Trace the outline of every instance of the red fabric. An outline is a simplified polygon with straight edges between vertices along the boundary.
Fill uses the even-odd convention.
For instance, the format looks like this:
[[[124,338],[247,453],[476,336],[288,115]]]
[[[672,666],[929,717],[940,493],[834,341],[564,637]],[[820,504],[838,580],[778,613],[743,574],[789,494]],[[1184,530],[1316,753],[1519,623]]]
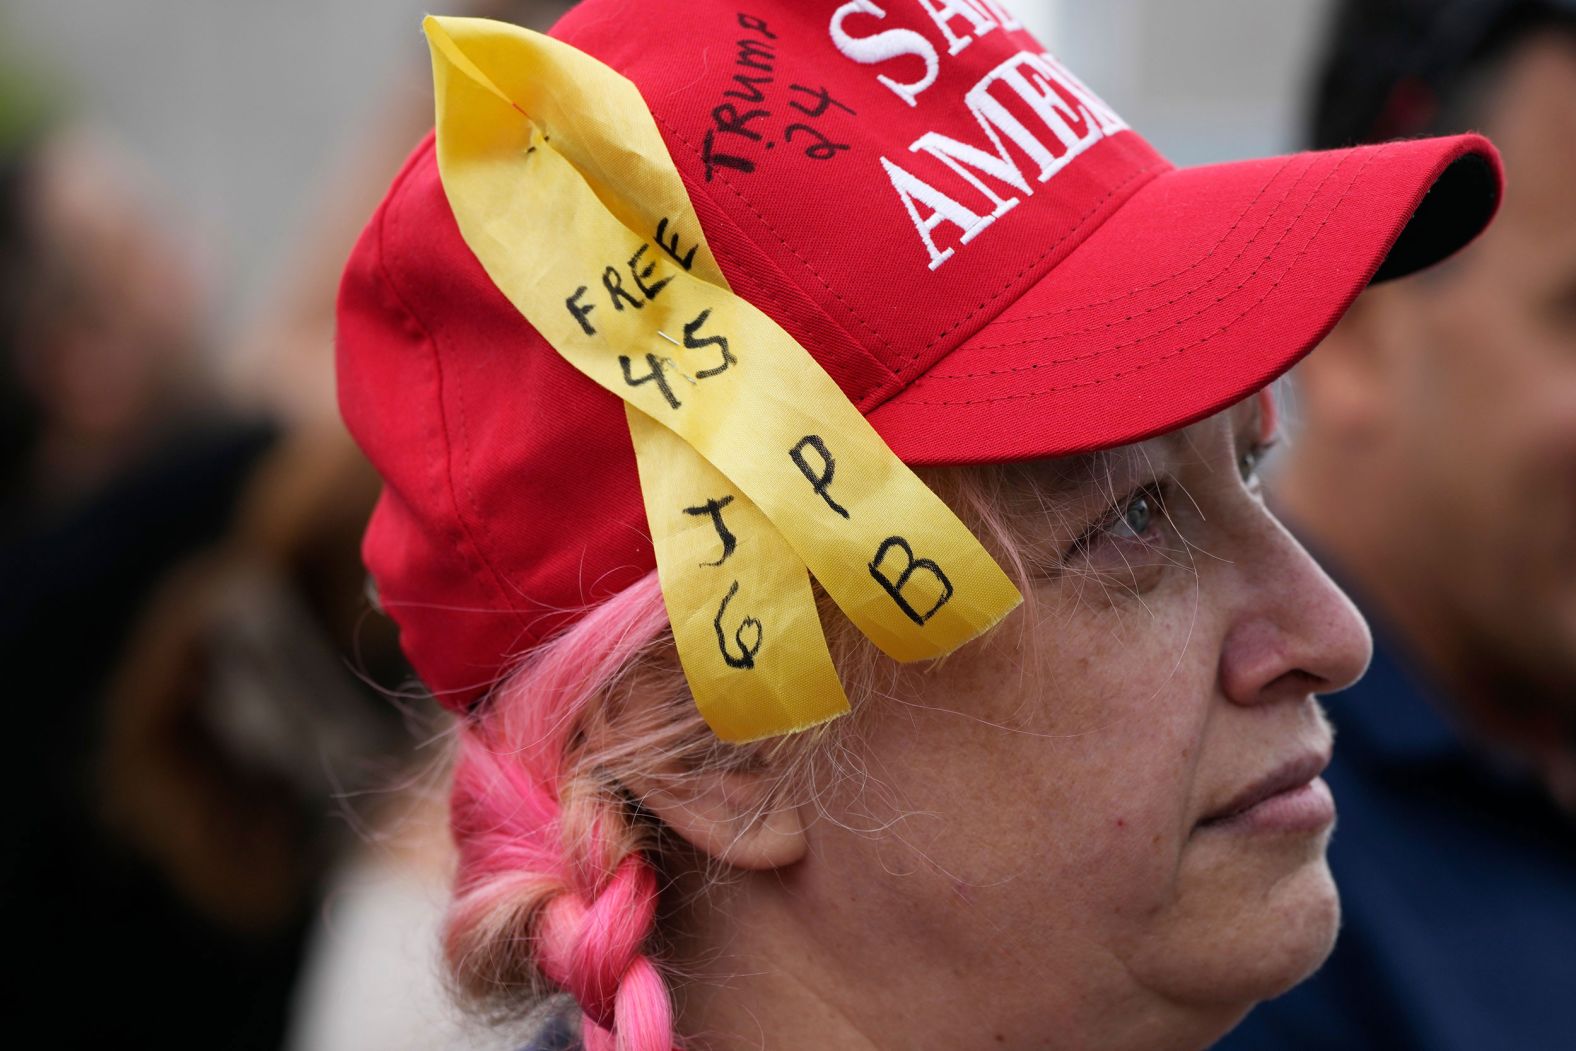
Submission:
[[[892,2],[841,21],[856,45],[897,29],[920,35],[936,49],[936,79],[909,102],[877,78],[921,82],[927,63],[911,54],[863,64],[839,49],[828,30],[838,3],[757,2],[746,17],[716,0],[586,0],[553,32],[629,76],[650,106],[729,282],[803,343],[902,458],[911,463],[966,463],[1051,456],[1123,444],[1186,424],[1261,388],[1319,341],[1405,235],[1405,270],[1446,255],[1474,237],[1491,215],[1501,180],[1494,148],[1475,135],[1176,171],[1132,130],[1099,136],[1042,182],[1038,174],[1099,118],[1026,33],[951,20],[954,36],[972,38],[957,54],[921,5]],[[430,139],[413,154],[354,251],[341,290],[338,340],[341,407],[351,430],[387,481],[363,553],[415,669],[445,703],[460,709],[482,693],[515,656],[654,567],[622,405],[561,360],[492,285],[459,236],[437,175]],[[957,225],[935,226],[936,266],[883,163],[883,157],[982,217],[1011,197],[1017,201],[964,243]],[[993,156],[997,175],[914,148],[934,132]],[[1001,79],[1005,69],[1051,101],[1062,123],[1038,119],[1033,100]],[[1440,181],[1457,164],[1479,173]],[[1432,186],[1437,199],[1407,226]]]
[[[1492,150],[1484,139],[1466,136],[1444,140],[1420,140],[1172,171],[1150,182],[1045,278],[994,317],[986,326],[869,415],[878,431],[906,462],[940,464],[1012,460],[1108,448],[1173,430],[1219,411],[1272,381],[1320,342],[1382,264],[1427,192],[1448,166]]]

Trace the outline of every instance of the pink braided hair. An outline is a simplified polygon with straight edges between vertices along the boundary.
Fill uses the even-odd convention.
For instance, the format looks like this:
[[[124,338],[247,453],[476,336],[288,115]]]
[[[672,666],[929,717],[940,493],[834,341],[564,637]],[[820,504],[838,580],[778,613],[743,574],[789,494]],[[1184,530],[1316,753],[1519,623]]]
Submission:
[[[646,951],[657,933],[658,877],[652,822],[639,817],[621,786],[634,775],[650,778],[654,756],[681,771],[770,765],[779,775],[778,798],[814,782],[813,762],[827,753],[826,733],[848,733],[861,714],[816,731],[745,747],[721,744],[699,718],[678,664],[655,572],[590,611],[563,634],[535,648],[483,706],[460,723],[453,779],[451,821],[459,857],[454,896],[445,928],[445,952],[459,992],[476,1006],[518,1007],[548,986],[570,992],[583,1011],[582,1034],[587,1051],[671,1051],[678,1046],[668,985]],[[1027,580],[1024,553],[1049,510],[1043,494],[1008,467],[928,472],[927,482],[962,514],[1017,580]],[[895,668],[823,599],[822,610],[832,656],[858,714],[883,680],[894,689]]]
[[[654,574],[590,612],[568,632],[538,649],[492,701],[486,717],[469,719],[461,728],[450,815],[460,856],[455,895],[446,926],[446,952],[462,986],[479,999],[493,1000],[530,982],[533,971],[574,996],[584,1012],[583,1033],[587,1051],[672,1051],[672,1007],[663,978],[641,950],[652,930],[657,898],[656,875],[642,855],[641,833],[629,824],[614,788],[577,771],[575,733],[641,652],[662,637],[668,622]],[[595,770],[595,757],[580,756],[579,769]]]

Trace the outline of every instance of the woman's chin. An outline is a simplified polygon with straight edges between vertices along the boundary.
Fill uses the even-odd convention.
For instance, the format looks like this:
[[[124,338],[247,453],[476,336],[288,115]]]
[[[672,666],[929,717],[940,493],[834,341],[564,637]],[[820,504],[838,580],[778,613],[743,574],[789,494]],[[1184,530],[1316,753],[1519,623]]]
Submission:
[[[1279,996],[1315,972],[1332,951],[1340,923],[1339,897],[1322,851],[1293,870],[1257,887],[1239,885],[1187,910],[1150,952],[1129,962],[1149,987],[1175,1003],[1192,1006],[1225,1019],[1228,1027],[1259,1002]]]
[[[1244,985],[1242,994],[1254,1003],[1279,996],[1312,975],[1328,958],[1334,947],[1340,924],[1340,904],[1338,892],[1327,865],[1322,858],[1301,872],[1277,896],[1279,903],[1266,903],[1270,928],[1263,937],[1263,955],[1244,971],[1254,980]]]

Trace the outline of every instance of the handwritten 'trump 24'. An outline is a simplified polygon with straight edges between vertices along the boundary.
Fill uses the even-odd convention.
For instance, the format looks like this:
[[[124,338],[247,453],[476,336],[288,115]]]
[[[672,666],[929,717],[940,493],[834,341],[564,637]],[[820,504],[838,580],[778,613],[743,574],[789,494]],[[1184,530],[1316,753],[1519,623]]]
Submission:
[[[908,152],[938,160],[958,181],[945,182],[910,171],[911,161],[881,155],[880,162],[935,270],[1099,140],[1129,127],[1111,108],[1048,52],[1020,50],[992,69],[965,93],[963,101],[982,134],[972,142],[931,130],[911,142]],[[989,33],[1023,28],[996,0],[897,0],[920,9],[940,43],[889,18],[887,10],[873,0],[850,0],[834,10],[827,26],[831,40],[841,54],[860,65],[883,66],[896,60],[921,60],[924,72],[916,79],[904,81],[880,72],[876,80],[912,108],[939,77],[943,45],[948,56],[958,55]],[[736,19],[747,35],[738,40],[734,72],[713,113],[701,150],[708,182],[724,169],[753,173],[776,142],[765,134],[774,114],[768,93],[779,66],[778,36],[765,19],[742,13]],[[855,111],[824,88],[793,84],[789,104],[805,117],[785,128],[785,141],[800,135],[813,139],[803,152],[817,160],[830,160],[851,149],[808,122],[835,106],[847,120]],[[1021,166],[1009,144],[1029,162]],[[1024,107],[1031,119],[1019,119]]]

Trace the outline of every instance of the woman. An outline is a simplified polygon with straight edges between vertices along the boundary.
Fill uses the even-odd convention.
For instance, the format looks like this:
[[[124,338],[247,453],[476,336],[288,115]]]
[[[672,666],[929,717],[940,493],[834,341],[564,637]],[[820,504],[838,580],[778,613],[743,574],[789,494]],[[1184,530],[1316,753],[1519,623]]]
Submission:
[[[1319,776],[1331,744],[1313,695],[1352,683],[1369,656],[1362,621],[1258,500],[1256,468],[1275,431],[1266,385],[1314,345],[1369,279],[1403,275],[1451,253],[1489,221],[1500,187],[1493,147],[1474,137],[1176,171],[995,4],[652,4],[584,3],[545,39],[491,23],[429,19],[438,94],[438,135],[414,154],[350,260],[340,304],[341,408],[388,484],[364,546],[380,595],[424,681],[461,717],[451,816],[461,858],[445,947],[461,990],[497,1009],[522,1009],[545,987],[571,994],[585,1048],[1200,1048],[1319,964],[1333,940],[1339,909],[1322,857],[1334,810]],[[818,618],[793,620],[806,564],[822,588]],[[951,633],[930,651],[909,642],[936,628]]]

